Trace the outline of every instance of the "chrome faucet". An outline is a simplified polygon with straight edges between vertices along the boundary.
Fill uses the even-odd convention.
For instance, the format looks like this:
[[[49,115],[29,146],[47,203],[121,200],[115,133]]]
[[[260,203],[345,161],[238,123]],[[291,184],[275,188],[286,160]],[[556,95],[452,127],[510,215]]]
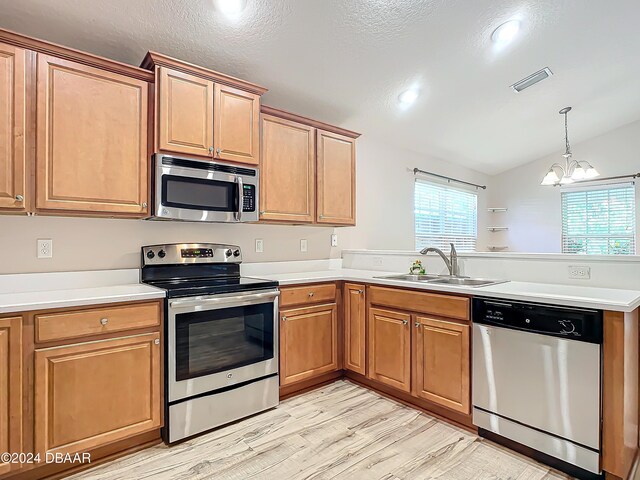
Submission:
[[[427,247],[420,251],[421,255],[425,255],[430,252],[434,252],[438,254],[442,258],[446,265],[449,271],[450,276],[457,277],[459,276],[459,272],[458,259],[457,252],[453,243],[450,243],[451,249],[450,254],[450,258],[447,258],[446,254],[441,250],[437,248],[433,247]]]

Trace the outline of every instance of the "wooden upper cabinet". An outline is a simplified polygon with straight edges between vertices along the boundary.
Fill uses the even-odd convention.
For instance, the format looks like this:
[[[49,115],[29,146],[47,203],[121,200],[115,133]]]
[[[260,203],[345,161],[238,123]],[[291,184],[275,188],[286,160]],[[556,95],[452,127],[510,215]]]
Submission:
[[[158,112],[157,116],[158,144],[159,150],[200,156],[213,157],[213,135],[214,85],[212,81],[193,75],[164,67],[158,67]]]
[[[414,394],[420,397],[440,405],[465,414],[470,414],[470,340],[469,325],[425,317],[417,316],[415,320],[416,331],[415,342],[415,366],[416,378]]]
[[[337,305],[333,303],[304,308],[281,311],[280,316],[280,379],[281,385],[286,385],[327,373],[338,370]]]
[[[159,332],[142,335],[35,350],[35,438],[34,451],[43,455],[47,452],[73,453],[86,451],[96,447],[161,427],[161,352]]]
[[[345,338],[344,345],[344,368],[360,374],[365,375],[366,371],[366,316],[365,285],[346,283],[344,287],[344,334]]]
[[[410,315],[402,312],[376,308],[369,308],[368,377],[372,379],[406,392],[411,392],[411,340]]]
[[[261,146],[260,219],[312,223],[315,218],[315,129],[309,126],[269,115],[262,115],[261,124]]]
[[[24,451],[22,441],[22,411],[23,407],[22,396],[22,350],[21,346],[22,336],[21,328],[22,322],[22,317],[0,318],[0,453],[9,452],[18,453]],[[3,463],[0,459],[0,475],[19,468],[19,463]]]
[[[317,130],[317,223],[355,225],[355,139],[322,130]]]
[[[148,191],[148,83],[142,80],[43,54],[37,54],[37,170],[36,174],[37,208],[52,211],[78,212],[132,216],[143,216],[147,213]]]
[[[24,210],[26,193],[26,150],[25,146],[26,112],[26,64],[29,51],[0,42],[0,209]]]
[[[260,127],[259,123],[260,109],[260,95],[216,83],[215,88],[214,123],[214,155],[216,159],[255,165],[259,165],[260,137]]]

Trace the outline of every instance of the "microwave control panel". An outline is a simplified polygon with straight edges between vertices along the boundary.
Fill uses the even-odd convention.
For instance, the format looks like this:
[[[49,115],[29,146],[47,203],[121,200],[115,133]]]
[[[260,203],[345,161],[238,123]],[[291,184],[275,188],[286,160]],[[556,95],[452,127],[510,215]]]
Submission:
[[[243,185],[243,212],[254,212],[256,209],[256,190],[255,185],[245,184],[247,185]]]

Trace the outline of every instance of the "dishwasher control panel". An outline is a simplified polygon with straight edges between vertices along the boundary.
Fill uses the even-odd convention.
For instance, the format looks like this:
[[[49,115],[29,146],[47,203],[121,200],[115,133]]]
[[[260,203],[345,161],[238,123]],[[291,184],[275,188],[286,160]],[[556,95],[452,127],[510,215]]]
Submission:
[[[542,304],[476,297],[473,301],[473,322],[477,323],[565,338],[592,343],[602,343],[603,332],[602,327],[603,311],[596,310],[554,306]]]

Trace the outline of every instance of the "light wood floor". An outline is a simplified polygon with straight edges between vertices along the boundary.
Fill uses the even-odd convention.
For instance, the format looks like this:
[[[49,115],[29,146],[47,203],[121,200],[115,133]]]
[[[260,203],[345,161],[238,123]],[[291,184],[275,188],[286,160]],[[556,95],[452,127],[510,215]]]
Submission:
[[[285,401],[275,409],[170,448],[163,446],[153,447],[69,478],[98,480],[137,479],[185,479],[265,479],[269,480],[316,479],[380,479],[389,480],[412,479],[485,479],[544,480],[569,478],[542,465],[443,422],[346,381],[338,381],[328,386]]]

